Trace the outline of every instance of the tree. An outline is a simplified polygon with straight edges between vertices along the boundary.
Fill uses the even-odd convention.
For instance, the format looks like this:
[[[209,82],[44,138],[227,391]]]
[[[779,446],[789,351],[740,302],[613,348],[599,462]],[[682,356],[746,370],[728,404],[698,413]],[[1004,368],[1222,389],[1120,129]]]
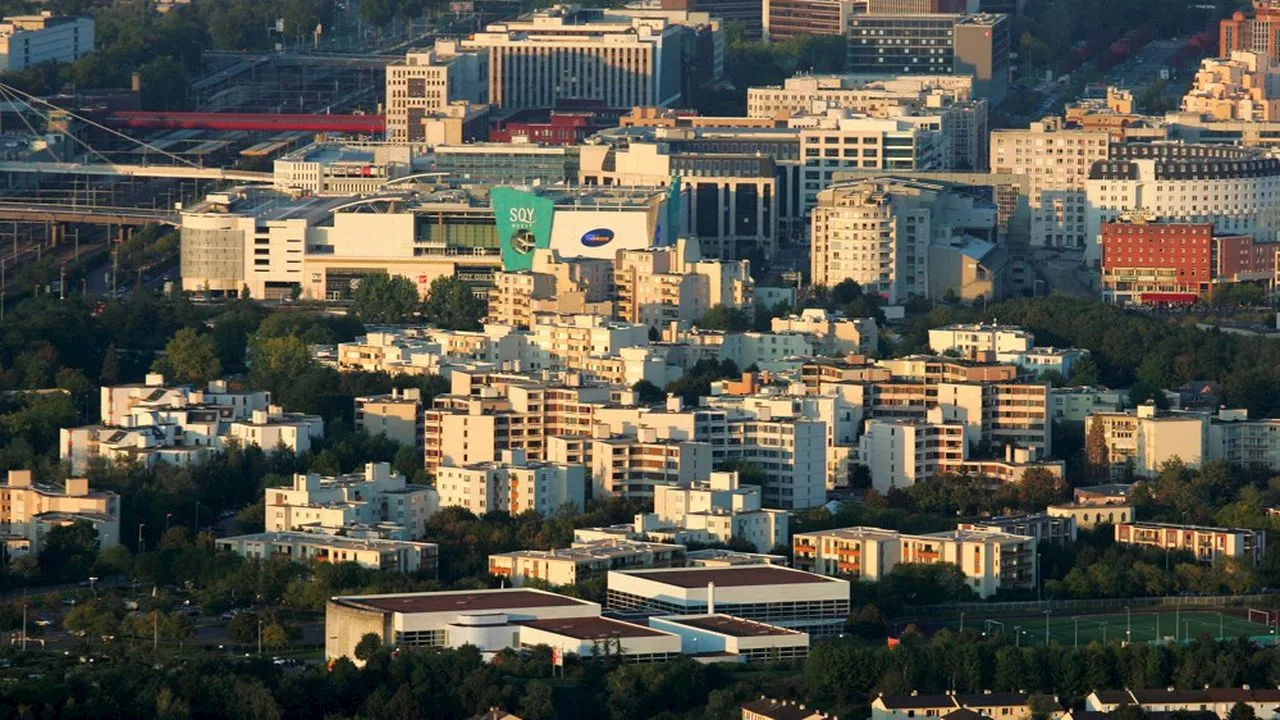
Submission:
[[[422,311],[425,320],[442,328],[454,330],[478,330],[488,311],[484,301],[476,297],[470,286],[462,280],[454,276],[441,276],[432,281]]]
[[[416,285],[408,278],[398,275],[393,277],[384,272],[364,276],[355,290],[351,307],[352,312],[366,323],[394,324],[408,322],[419,305],[419,297]]]
[[[520,702],[519,709],[520,717],[526,720],[550,720],[555,717],[555,710],[553,702],[553,691],[550,685],[544,682],[534,680],[527,685]],[[1244,719],[1237,720],[1253,720],[1252,718]]]
[[[710,309],[696,324],[700,328],[708,330],[716,330],[730,332],[745,332],[751,329],[752,324],[750,316],[742,309],[718,304]]]
[[[228,624],[227,629],[227,635],[232,642],[241,645],[248,645],[257,643],[259,629],[259,615],[255,613],[241,612],[236,614]]]
[[[638,393],[638,400],[640,404],[650,405],[662,402],[666,399],[667,395],[663,390],[647,380],[639,380],[631,388]]]
[[[366,633],[357,644],[354,650],[355,657],[360,660],[366,662],[376,654],[384,649],[384,644],[382,638],[374,633]]]
[[[152,367],[153,372],[162,373],[169,382],[202,386],[208,381],[220,377],[222,369],[213,337],[208,334],[202,334],[191,328],[181,328],[165,346],[164,355],[156,360]]]
[[[1104,481],[1110,478],[1111,468],[1104,424],[1101,417],[1095,417],[1089,424],[1085,445],[1086,476],[1096,482]]]
[[[1089,386],[1096,385],[1099,381],[1099,373],[1097,364],[1090,355],[1086,355],[1075,362],[1072,367],[1069,379],[1069,384],[1073,386]]]
[[[99,375],[99,379],[103,385],[116,385],[119,381],[119,361],[118,352],[114,343],[112,343],[107,346]]]
[[[1226,720],[1256,720],[1256,714],[1252,706],[1243,702],[1238,702],[1232,706],[1227,715]]]
[[[47,574],[64,579],[86,577],[98,549],[98,532],[88,520],[79,519],[68,525],[60,525],[50,530],[44,538],[41,554],[41,561]]]

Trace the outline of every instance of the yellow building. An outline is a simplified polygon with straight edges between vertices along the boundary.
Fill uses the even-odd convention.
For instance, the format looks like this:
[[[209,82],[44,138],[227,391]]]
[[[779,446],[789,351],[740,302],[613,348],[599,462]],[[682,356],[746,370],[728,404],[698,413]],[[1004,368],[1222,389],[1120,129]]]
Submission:
[[[33,472],[29,470],[9,470],[6,484],[0,485],[0,536],[4,537],[4,545],[12,551],[39,553],[42,536],[53,527],[70,524],[78,520],[86,520],[96,528],[100,547],[104,548],[120,544],[119,516],[121,511],[118,494],[112,492],[90,490],[87,478],[68,478],[62,487],[35,482]]]

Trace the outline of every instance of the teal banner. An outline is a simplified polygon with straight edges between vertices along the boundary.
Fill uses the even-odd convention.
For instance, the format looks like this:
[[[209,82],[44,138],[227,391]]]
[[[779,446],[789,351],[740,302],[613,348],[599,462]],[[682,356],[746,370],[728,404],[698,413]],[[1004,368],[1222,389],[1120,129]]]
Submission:
[[[495,214],[495,223],[500,241],[503,267],[505,271],[527,271],[532,269],[533,249],[550,247],[554,201],[531,192],[510,187],[494,187],[490,194],[492,207]]]

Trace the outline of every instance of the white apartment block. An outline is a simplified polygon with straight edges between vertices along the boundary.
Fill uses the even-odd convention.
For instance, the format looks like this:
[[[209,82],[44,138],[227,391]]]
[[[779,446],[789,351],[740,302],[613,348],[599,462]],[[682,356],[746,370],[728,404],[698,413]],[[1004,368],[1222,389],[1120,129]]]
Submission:
[[[388,463],[367,463],[363,472],[331,477],[326,477],[313,473],[294,475],[290,487],[268,488],[264,491],[265,529],[269,532],[287,532],[297,530],[375,528],[380,533],[396,539],[405,540],[422,536],[427,521],[440,507],[437,489],[408,483],[402,475],[391,472]]]
[[[972,96],[973,77],[962,75],[949,76],[904,75],[876,78],[841,75],[805,75],[788,77],[782,86],[752,86],[747,89],[747,116],[761,118],[773,118],[781,113],[798,114],[813,111],[815,102],[821,102],[826,108],[843,109],[879,117],[937,107],[947,101],[968,101]]]
[[[1280,209],[1273,200],[1280,191],[1280,160],[1259,149],[1221,144],[1196,144],[1165,142],[1140,143],[1134,142],[1114,146],[1106,162],[1097,164],[1087,181],[1087,257],[1094,260],[1101,259],[1101,225],[1127,213],[1138,213],[1174,222],[1211,222],[1215,234],[1252,236],[1257,243],[1275,240],[1280,229]]]
[[[1193,413],[1159,414],[1152,404],[1144,404],[1132,412],[1096,413],[1085,419],[1085,437],[1088,438],[1096,426],[1100,425],[1106,448],[1106,461],[1117,475],[1130,463],[1135,474],[1142,477],[1155,477],[1165,463],[1176,459],[1191,467],[1196,467],[1209,458],[1207,450],[1210,421],[1207,415]]]
[[[1073,542],[1077,539],[1077,525],[1072,515],[1057,515],[1047,512],[1033,514],[991,517],[980,521],[961,523],[957,526],[958,530],[978,532],[993,532],[1032,537],[1039,543],[1045,543],[1063,545]]]
[[[649,345],[649,328],[643,324],[612,320],[592,315],[565,315],[539,314],[534,317],[527,339],[530,370],[556,370],[580,369],[586,366],[588,358],[615,355],[624,348],[643,348]]]
[[[704,530],[712,541],[724,543],[737,539],[751,543],[760,552],[767,552],[786,542],[788,535],[788,513],[783,510],[763,509],[761,488],[749,485],[741,485],[737,472],[711,472],[707,481],[676,485],[662,485],[654,487],[654,513],[662,524],[680,529]]]
[[[766,478],[762,488],[764,505],[791,511],[824,505],[827,501],[827,424],[822,421],[798,419],[768,419],[745,417],[730,422],[728,428],[730,439],[726,455],[759,466]]]
[[[933,423],[917,421],[873,418],[866,421],[864,431],[859,441],[859,458],[869,469],[873,487],[882,494],[894,488],[904,488],[930,479],[950,465],[959,465],[966,457],[965,427],[959,423]]]
[[[0,70],[19,71],[47,62],[70,63],[92,52],[95,46],[95,24],[91,17],[80,17],[55,16],[46,11],[38,15],[22,15],[5,17],[0,23]]]
[[[1050,388],[1051,421],[1066,421],[1083,423],[1088,416],[1095,413],[1113,413],[1122,410],[1124,402],[1124,394],[1120,391],[1099,387],[1080,387]]]
[[[956,324],[928,330],[930,350],[939,355],[953,351],[966,358],[1006,355],[1021,355],[1029,352],[1035,345],[1034,334],[1015,326],[1001,326],[997,324]]]
[[[871,354],[878,351],[878,327],[874,318],[846,318],[838,314],[832,314],[822,308],[806,308],[797,315],[773,318],[771,322],[772,333],[800,333],[816,337],[814,349],[824,354],[841,355],[850,353]]]
[[[7,551],[9,559],[26,554],[38,555],[42,549],[41,539],[53,528],[84,520],[95,528],[100,548],[115,546],[120,542],[119,518],[121,511],[119,497],[115,492],[90,489],[87,478],[69,478],[60,486],[36,482],[31,470],[9,470],[6,482],[0,485],[0,550]]]
[[[461,48],[454,40],[437,40],[432,49],[408,52],[404,59],[393,62],[386,67],[385,109],[387,139],[394,143],[422,143],[428,139],[425,121],[443,113],[454,103],[482,104],[488,102],[489,54],[486,48]]]
[[[922,535],[910,535],[873,527],[853,527],[797,534],[793,538],[793,561],[795,568],[832,576],[846,576],[865,581],[876,581],[884,577],[899,563],[952,563],[958,567],[977,596],[987,598],[1000,589],[1030,589],[1036,586],[1036,538],[993,531],[956,530]]]
[[[310,451],[312,441],[322,439],[324,435],[324,423],[320,416],[284,412],[282,408],[272,405],[266,409],[253,411],[249,418],[232,422],[227,426],[226,438],[235,440],[242,445],[255,445],[269,452],[281,450],[297,455]]]
[[[483,50],[489,52],[488,101],[504,109],[549,108],[566,99],[597,101],[607,108],[669,105],[680,100],[681,27],[662,18],[610,16],[566,6],[556,6],[515,20],[491,24],[460,44],[464,50]]]
[[[627,539],[609,539],[586,542],[574,542],[570,547],[547,550],[524,550],[489,555],[489,573],[495,577],[506,578],[515,587],[522,586],[528,578],[543,580],[554,586],[568,586],[606,576],[609,571],[636,568],[683,567],[686,551],[684,546]]]
[[[127,426],[136,410],[161,410],[197,406],[218,410],[220,417],[227,420],[249,419],[253,410],[264,410],[272,403],[269,392],[232,389],[226,380],[211,380],[203,390],[184,386],[170,386],[165,384],[164,375],[149,372],[142,384],[125,384],[113,386],[103,386],[100,390],[100,420],[103,425]]]
[[[890,303],[903,302],[912,295],[929,296],[929,246],[949,241],[957,236],[993,237],[997,216],[993,205],[935,183],[896,179],[876,179],[838,184],[820,191],[811,215],[812,247],[811,267],[813,282],[831,287],[848,278],[856,281],[866,290],[884,295]]]
[[[282,558],[304,563],[310,562],[337,563],[351,562],[368,569],[407,573],[422,573],[434,575],[437,571],[439,548],[437,544],[378,538],[349,537],[313,532],[266,532],[261,533],[218,538],[215,543],[217,550],[231,552],[242,557],[267,560]]]
[[[1083,248],[1094,244],[1096,233],[1091,234],[1087,226],[1089,206],[1086,193],[1093,163],[1109,159],[1110,136],[1106,130],[1066,129],[1056,117],[1029,124],[1028,130],[997,130],[990,134],[991,157],[989,165],[992,173],[1029,176],[1030,236],[1032,245],[1052,247]]]
[[[528,461],[520,450],[502,451],[500,460],[470,464],[464,467],[444,465],[439,468],[436,481],[441,507],[460,506],[478,516],[497,511],[506,512],[514,516],[530,511],[549,517],[566,504],[572,505],[580,512],[584,511],[586,502],[585,470],[583,466]]]

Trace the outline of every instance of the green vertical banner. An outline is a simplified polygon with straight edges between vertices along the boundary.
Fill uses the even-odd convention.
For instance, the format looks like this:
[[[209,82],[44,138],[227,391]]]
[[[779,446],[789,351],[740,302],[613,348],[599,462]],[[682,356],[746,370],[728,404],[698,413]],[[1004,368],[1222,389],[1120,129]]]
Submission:
[[[534,248],[550,248],[553,215],[555,206],[552,200],[529,191],[506,186],[494,187],[490,194],[497,232],[500,240],[503,269],[507,271],[531,271]]]
[[[665,215],[660,224],[661,233],[655,239],[655,246],[675,246],[680,233],[680,219],[682,215],[682,203],[681,180],[679,176],[672,176],[665,211]]]

